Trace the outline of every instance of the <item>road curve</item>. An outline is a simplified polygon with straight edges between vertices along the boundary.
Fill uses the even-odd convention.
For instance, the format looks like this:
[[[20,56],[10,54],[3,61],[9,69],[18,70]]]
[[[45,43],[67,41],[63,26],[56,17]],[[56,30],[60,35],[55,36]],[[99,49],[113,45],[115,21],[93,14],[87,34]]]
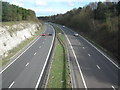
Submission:
[[[119,75],[120,68],[117,62],[103,52],[98,49],[93,45],[81,36],[80,35],[77,37],[73,36],[75,32],[68,28],[64,26],[56,24],[53,25],[55,25],[61,29],[64,33],[68,42],[68,47],[70,58],[70,64],[72,79],[72,87],[75,88],[84,88],[86,90],[90,89],[92,90],[94,88],[105,89],[105,88],[109,90],[118,90],[120,83],[118,73]]]
[[[46,28],[47,27],[44,33],[49,34],[47,33],[51,33],[54,35],[50,36],[39,36],[35,42],[19,57],[7,68],[3,71],[2,72],[0,75],[2,75],[2,86],[3,90],[5,88],[37,88],[40,82],[42,75],[44,71],[45,66],[47,62],[48,58],[52,48],[51,48],[53,44],[55,36],[55,32],[52,26],[48,24],[46,24]]]

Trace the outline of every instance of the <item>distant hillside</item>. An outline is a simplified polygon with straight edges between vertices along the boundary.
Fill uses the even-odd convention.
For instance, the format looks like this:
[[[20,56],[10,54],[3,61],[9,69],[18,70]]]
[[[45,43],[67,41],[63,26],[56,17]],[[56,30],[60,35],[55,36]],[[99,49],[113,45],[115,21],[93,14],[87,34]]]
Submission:
[[[35,13],[35,12],[29,9],[27,9],[14,5],[7,2],[2,2],[0,0],[0,3],[2,3],[2,20],[3,22],[10,21],[15,21],[28,20],[36,20],[37,19]]]
[[[120,42],[117,40],[120,40],[120,37],[119,39],[118,34],[120,29],[119,25],[120,27],[120,1],[118,2],[105,2],[91,3],[88,5],[82,8],[81,7],[77,9],[73,9],[73,10],[66,12],[68,13],[55,15],[48,17],[38,17],[41,19],[53,22],[60,24],[65,25],[73,29],[82,35],[86,36],[90,39],[98,44],[108,51],[112,53],[112,55],[113,55],[118,58],[119,61],[120,59],[120,55],[118,53],[118,47],[120,44]]]

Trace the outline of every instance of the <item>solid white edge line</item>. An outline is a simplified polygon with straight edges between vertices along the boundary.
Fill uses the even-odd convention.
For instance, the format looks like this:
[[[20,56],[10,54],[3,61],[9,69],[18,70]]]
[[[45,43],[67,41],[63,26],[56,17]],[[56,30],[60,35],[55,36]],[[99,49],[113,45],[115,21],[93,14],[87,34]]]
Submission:
[[[46,60],[43,67],[38,80],[36,86],[35,85],[35,90],[37,90],[38,87],[40,82],[45,68],[50,55],[52,49],[55,36],[55,31],[53,27],[51,26],[53,28],[54,34],[53,38],[50,49],[49,50]]]
[[[8,88],[11,88],[14,84],[16,82],[13,81]]]
[[[15,59],[2,70],[0,71],[0,75],[2,73],[11,65],[21,56],[34,44],[35,44],[37,40],[41,38],[41,36],[36,37],[35,39],[30,46],[27,47],[26,50],[25,50],[18,56],[17,57],[16,59]],[[45,31],[43,33],[47,31],[45,29]]]
[[[98,64],[97,67],[99,69],[101,69]]]
[[[42,37],[40,36],[36,39],[35,40],[31,45],[27,47],[27,49],[23,51],[20,55],[9,64],[1,71],[0,70],[0,75],[2,73],[11,65],[21,56],[34,44],[35,44],[38,39]]]
[[[45,88],[47,88],[48,83],[50,75],[51,67],[52,67],[53,59],[55,54],[56,46],[54,50],[53,52],[52,61],[51,59],[50,67],[48,72],[48,76],[46,81]],[[56,41],[55,44],[56,45]]]
[[[27,67],[29,64],[28,62],[25,66]]]
[[[80,34],[79,36],[83,39],[93,47],[106,58],[114,65],[119,69],[120,69],[120,68],[117,64],[116,66],[116,63],[114,62],[107,56],[97,48],[95,46],[82,36]],[[73,33],[74,31],[73,32],[70,28],[69,31],[70,29]]]
[[[78,66],[79,71],[81,75],[82,80],[85,88],[87,90],[87,87],[83,74],[79,64],[78,61],[77,57],[73,48],[70,41],[64,31],[60,28],[63,32],[69,43],[72,50],[74,56],[77,64]],[[59,28],[58,25],[57,27]]]
[[[80,35],[79,36],[83,39],[93,47],[106,58],[114,65],[119,69],[120,69],[120,67],[119,66],[114,63],[116,62],[114,62],[102,52],[91,43],[83,37]]]

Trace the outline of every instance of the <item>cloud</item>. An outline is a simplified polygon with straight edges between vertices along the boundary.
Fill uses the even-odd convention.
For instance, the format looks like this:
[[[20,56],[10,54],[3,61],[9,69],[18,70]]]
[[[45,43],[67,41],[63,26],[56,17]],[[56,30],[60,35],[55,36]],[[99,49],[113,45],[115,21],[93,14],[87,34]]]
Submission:
[[[44,2],[67,2],[65,3],[74,2],[96,2],[103,1],[107,1],[105,0],[44,0]],[[42,0],[37,0],[40,1]]]
[[[42,9],[40,8],[32,8],[36,13],[37,16],[41,16],[39,15],[43,16],[50,15],[54,15],[60,13],[58,14],[63,13],[64,13],[68,11],[67,9],[62,10],[64,9],[59,10],[61,9],[49,8]]]
[[[12,0],[12,2],[11,3],[22,7],[24,4],[25,3],[20,0]]]
[[[68,10],[65,10],[55,9],[51,8],[41,9],[35,8],[37,9],[33,9],[37,12],[46,13],[47,12],[58,13],[59,12],[60,13],[64,13]]]
[[[69,7],[70,6],[74,6],[75,5],[74,2],[68,2]]]
[[[14,4],[22,7],[24,5],[24,1],[22,0],[3,0],[1,1],[10,2],[12,4]]]
[[[35,4],[37,5],[44,6],[48,5],[46,4],[48,3],[42,0],[35,0]]]

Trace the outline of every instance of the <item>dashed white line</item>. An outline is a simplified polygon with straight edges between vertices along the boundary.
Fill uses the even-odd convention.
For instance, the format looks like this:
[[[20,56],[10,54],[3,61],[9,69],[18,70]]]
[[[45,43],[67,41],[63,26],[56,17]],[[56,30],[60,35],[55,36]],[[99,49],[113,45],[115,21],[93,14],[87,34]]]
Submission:
[[[113,61],[100,50],[96,47],[90,42],[82,36],[80,34],[79,36],[83,39],[94,48],[106,58],[108,59],[106,60],[108,60],[115,66],[119,69],[120,69],[120,67]],[[70,29],[73,33],[75,31],[73,31]]]
[[[96,68],[101,69],[99,65],[96,66],[98,67]]]
[[[29,64],[28,62],[25,66],[27,67]]]
[[[113,90],[116,90],[114,86],[112,85]]]
[[[83,39],[93,47],[106,58],[108,59],[106,60],[108,60],[119,69],[120,69],[120,67],[113,61],[100,50],[97,48],[91,43],[83,37],[84,36],[78,35]]]
[[[14,84],[15,82],[13,81],[9,87],[10,89]]]
[[[91,56],[89,53],[88,56]]]
[[[44,45],[44,42],[43,43]]]
[[[67,39],[71,48],[76,61],[79,71],[81,75],[82,80],[85,88],[85,90],[87,90],[87,86],[82,72],[80,65],[79,65],[77,57],[71,43],[69,39],[68,38],[68,37],[64,31],[60,28],[63,32],[65,35],[65,36]],[[57,27],[59,28],[58,25]]]
[[[41,46],[38,47],[41,48]]]
[[[85,49],[85,47],[82,48]]]
[[[37,40],[41,38],[41,36],[39,37],[33,41],[31,45],[26,48],[28,49],[26,49],[15,59],[9,64],[1,71],[0,70],[0,74],[3,72],[10,66],[20,57],[29,49],[32,45],[36,43]]]
[[[36,53],[33,54],[36,55]]]

